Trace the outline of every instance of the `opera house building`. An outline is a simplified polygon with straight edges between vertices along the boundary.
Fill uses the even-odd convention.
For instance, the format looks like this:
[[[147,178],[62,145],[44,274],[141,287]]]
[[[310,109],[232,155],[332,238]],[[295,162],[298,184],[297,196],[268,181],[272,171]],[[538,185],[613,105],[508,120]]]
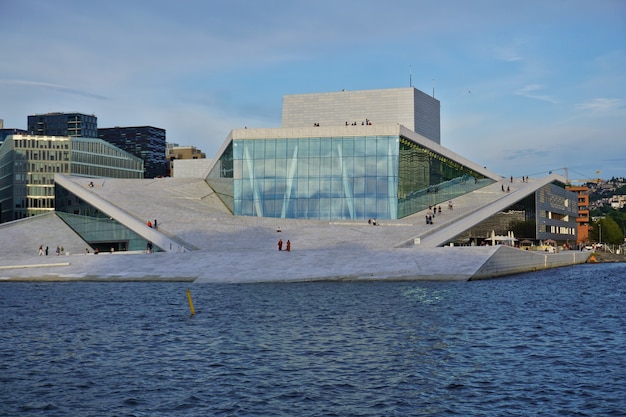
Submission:
[[[115,179],[66,171],[55,176],[55,212],[44,216],[72,253],[92,252],[97,249],[101,253],[146,252],[177,253],[178,257],[160,258],[152,254],[150,273],[133,264],[117,263],[117,275],[179,277],[202,282],[240,282],[273,280],[360,279],[477,279],[585,262],[587,255],[570,249],[576,241],[577,195],[565,189],[566,178],[554,174],[543,178],[514,178],[490,171],[440,145],[440,101],[412,87],[391,89],[288,95],[283,97],[282,126],[275,128],[242,127],[231,131],[212,160],[174,160],[175,178]],[[20,250],[27,251],[44,238],[15,239],[21,226],[0,224]],[[108,269],[97,270],[93,263],[72,275],[109,275]],[[279,244],[289,240],[292,254],[284,257]],[[37,216],[23,220],[36,222]]]

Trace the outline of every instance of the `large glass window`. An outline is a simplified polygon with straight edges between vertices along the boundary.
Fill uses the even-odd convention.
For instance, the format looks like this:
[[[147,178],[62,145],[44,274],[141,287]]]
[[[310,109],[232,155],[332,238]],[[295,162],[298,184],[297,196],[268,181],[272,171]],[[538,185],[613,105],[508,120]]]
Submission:
[[[401,218],[444,202],[490,184],[494,181],[448,158],[405,138],[401,138],[399,149],[398,202],[398,217]]]
[[[392,219],[401,218],[486,185],[494,181],[407,139],[396,136],[358,137],[248,139],[234,140],[220,157],[207,180],[235,215],[321,219]]]
[[[382,218],[395,218],[397,203],[397,162],[389,154],[389,150],[397,147],[397,136],[377,137],[348,137],[237,140],[232,142],[235,172],[229,173],[220,172],[216,167],[206,180],[213,186],[218,183],[217,178],[225,179],[232,178],[233,212],[237,215],[322,219],[354,219],[376,217],[381,207],[385,207]],[[227,151],[218,161],[218,166],[230,157]]]
[[[97,248],[102,251],[109,251],[112,247],[117,251],[145,251],[148,242],[140,236],[120,223],[111,218],[93,206],[85,202],[60,185],[56,183],[56,213],[95,250]],[[153,247],[157,252],[160,248]]]

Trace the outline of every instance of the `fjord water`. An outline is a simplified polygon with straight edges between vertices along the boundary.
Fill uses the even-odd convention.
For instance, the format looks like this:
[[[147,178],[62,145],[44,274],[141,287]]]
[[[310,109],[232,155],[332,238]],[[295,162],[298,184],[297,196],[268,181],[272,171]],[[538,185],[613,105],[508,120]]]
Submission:
[[[331,282],[218,285],[154,282],[117,283],[111,282],[0,282],[0,416],[403,416],[416,415],[459,416],[624,416],[626,405],[626,264],[599,264],[564,268],[485,281],[467,282]],[[197,314],[190,316],[185,290],[190,289]]]

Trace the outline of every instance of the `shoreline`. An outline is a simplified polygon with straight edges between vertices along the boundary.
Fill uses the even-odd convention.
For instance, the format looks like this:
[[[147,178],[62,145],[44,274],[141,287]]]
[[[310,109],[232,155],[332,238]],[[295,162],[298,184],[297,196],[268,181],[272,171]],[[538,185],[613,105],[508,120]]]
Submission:
[[[626,263],[626,254],[615,254],[608,252],[593,252],[591,255],[595,257],[596,261],[595,263]],[[593,262],[588,262],[591,263]]]

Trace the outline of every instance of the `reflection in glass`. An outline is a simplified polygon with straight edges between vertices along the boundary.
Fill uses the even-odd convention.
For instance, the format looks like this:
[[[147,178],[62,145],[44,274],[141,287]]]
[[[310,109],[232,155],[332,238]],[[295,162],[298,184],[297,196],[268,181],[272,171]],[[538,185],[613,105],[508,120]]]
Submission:
[[[407,216],[489,184],[493,181],[470,169],[406,138],[395,136],[302,138],[234,140],[217,162],[207,180],[212,187],[219,186],[219,197],[231,195],[234,201],[231,205],[234,215],[320,219],[395,219]]]

